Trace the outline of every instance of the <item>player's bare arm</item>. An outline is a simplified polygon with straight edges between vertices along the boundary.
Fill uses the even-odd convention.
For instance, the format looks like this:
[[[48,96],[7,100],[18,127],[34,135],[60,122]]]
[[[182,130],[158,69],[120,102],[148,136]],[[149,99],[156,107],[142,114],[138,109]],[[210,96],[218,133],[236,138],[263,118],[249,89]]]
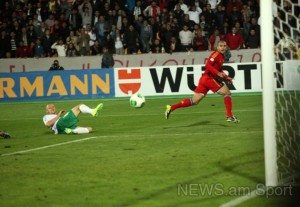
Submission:
[[[62,110],[58,112],[57,116],[47,122],[46,123],[45,125],[50,128],[53,127],[53,126],[55,123],[60,117],[62,115],[65,113],[65,110]]]

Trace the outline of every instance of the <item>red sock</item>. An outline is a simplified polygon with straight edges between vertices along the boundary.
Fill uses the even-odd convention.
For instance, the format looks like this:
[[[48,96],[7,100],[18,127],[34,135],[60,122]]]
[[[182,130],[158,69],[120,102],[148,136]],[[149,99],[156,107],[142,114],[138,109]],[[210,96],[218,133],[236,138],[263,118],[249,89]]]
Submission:
[[[227,117],[231,117],[233,116],[232,109],[232,103],[231,96],[229,95],[225,95],[224,98],[224,102],[226,110],[226,113]]]
[[[171,110],[173,111],[179,108],[192,106],[193,105],[192,100],[193,99],[189,99],[187,98],[185,99],[184,99],[178,103],[176,104],[171,105]]]

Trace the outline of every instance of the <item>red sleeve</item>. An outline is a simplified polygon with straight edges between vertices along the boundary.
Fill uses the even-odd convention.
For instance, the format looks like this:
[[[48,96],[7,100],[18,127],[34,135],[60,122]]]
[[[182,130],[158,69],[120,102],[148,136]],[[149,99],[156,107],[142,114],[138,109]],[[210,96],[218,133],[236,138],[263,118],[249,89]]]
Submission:
[[[218,52],[214,52],[209,58],[209,60],[208,58],[205,66],[206,70],[208,70],[212,75],[216,76],[220,71],[219,71],[215,68],[214,64],[217,64],[214,62],[218,59],[216,58],[219,58],[219,54]]]

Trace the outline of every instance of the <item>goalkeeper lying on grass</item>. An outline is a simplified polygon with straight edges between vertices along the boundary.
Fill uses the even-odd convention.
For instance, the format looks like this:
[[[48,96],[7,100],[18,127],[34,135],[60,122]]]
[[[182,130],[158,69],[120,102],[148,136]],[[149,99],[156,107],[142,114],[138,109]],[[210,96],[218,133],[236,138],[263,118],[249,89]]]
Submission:
[[[56,114],[56,109],[54,104],[47,104],[46,107],[46,115],[44,115],[43,120],[44,124],[55,132],[55,134],[64,134],[62,133],[70,134],[74,133],[75,134],[83,134],[88,133],[92,131],[92,127],[81,127],[77,126],[78,120],[78,116],[81,112],[84,113],[90,114],[93,116],[97,116],[99,111],[103,108],[103,104],[101,103],[96,106],[96,108],[92,109],[87,106],[83,104],[80,104],[76,106],[67,112],[66,113],[63,109],[57,113]]]

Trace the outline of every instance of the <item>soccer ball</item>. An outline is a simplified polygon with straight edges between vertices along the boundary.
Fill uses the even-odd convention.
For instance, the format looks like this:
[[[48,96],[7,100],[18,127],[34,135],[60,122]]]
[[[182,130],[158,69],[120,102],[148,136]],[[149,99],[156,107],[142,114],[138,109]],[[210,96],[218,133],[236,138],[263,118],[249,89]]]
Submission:
[[[130,106],[136,108],[140,108],[144,106],[145,102],[145,97],[142,95],[138,93],[134,94],[130,97]]]

